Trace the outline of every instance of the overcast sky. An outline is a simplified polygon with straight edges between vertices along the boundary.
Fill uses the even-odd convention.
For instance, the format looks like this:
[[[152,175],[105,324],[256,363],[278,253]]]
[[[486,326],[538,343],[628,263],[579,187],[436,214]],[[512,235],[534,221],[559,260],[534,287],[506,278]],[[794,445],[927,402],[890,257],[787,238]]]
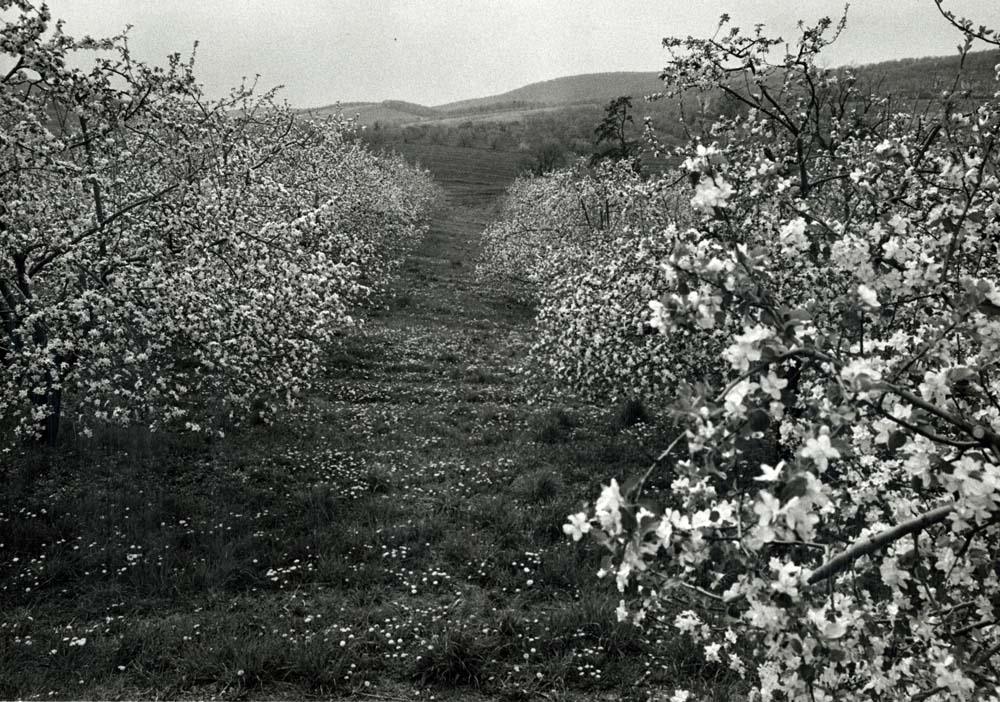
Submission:
[[[54,16],[64,18],[70,34],[110,35],[131,23],[130,43],[141,58],[158,62],[169,52],[189,53],[193,41],[200,40],[196,72],[211,94],[217,95],[246,76],[261,74],[264,86],[285,85],[284,95],[294,106],[317,106],[339,101],[401,99],[431,105],[499,93],[532,82],[572,74],[619,70],[659,70],[664,64],[663,36],[711,35],[720,14],[727,11],[740,27],[762,22],[784,38],[793,37],[796,20],[840,15],[844,0],[724,0],[352,0],[50,0]],[[885,59],[954,53],[961,36],[944,22],[931,0],[857,0],[851,4],[847,32],[829,53],[829,64],[864,63]],[[1000,0],[947,0],[947,7],[980,23],[1000,28]]]

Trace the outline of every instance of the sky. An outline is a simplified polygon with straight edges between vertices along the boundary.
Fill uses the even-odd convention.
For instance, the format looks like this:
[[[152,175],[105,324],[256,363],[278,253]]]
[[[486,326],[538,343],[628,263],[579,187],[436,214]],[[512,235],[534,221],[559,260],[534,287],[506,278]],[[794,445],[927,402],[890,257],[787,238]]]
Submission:
[[[73,35],[107,36],[133,25],[128,37],[134,53],[148,62],[159,63],[172,51],[188,55],[198,39],[196,73],[210,95],[220,95],[246,77],[260,74],[262,87],[284,85],[283,96],[295,107],[309,107],[341,102],[397,99],[432,105],[500,93],[533,82],[573,74],[628,70],[660,70],[667,59],[661,41],[665,36],[711,36],[722,13],[728,12],[736,25],[748,28],[761,21],[773,33],[788,39],[794,37],[796,21],[841,15],[844,0],[499,0],[48,0],[54,16],[66,20],[66,31]],[[898,58],[955,53],[961,36],[941,18],[932,0],[855,0],[849,9],[847,30],[828,53],[828,65],[859,64]],[[946,7],[979,23],[1000,28],[1000,0],[946,0]]]

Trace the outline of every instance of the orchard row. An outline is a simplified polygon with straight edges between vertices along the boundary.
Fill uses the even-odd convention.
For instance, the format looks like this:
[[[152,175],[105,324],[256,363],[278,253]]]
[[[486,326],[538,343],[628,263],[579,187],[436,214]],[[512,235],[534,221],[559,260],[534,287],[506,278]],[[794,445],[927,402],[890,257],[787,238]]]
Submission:
[[[0,5],[6,13],[0,47],[14,65],[2,78],[0,125],[0,420],[20,437],[55,439],[61,416],[85,434],[104,422],[213,431],[295,400],[315,377],[322,349],[364,316],[372,298],[410,245],[422,235],[424,218],[437,195],[429,175],[394,158],[372,155],[353,138],[353,125],[343,120],[303,121],[270,93],[259,95],[247,84],[220,100],[208,100],[195,79],[192,64],[174,56],[166,67],[149,66],[133,58],[124,36],[102,41],[72,39],[32,4],[5,0]]]
[[[483,275],[522,275],[538,307],[534,369],[587,396],[637,396],[666,413],[680,430],[655,463],[624,484],[611,480],[594,504],[570,518],[564,530],[576,540],[588,535],[609,551],[600,575],[615,581],[623,596],[618,616],[699,642],[708,661],[744,675],[755,699],[996,700],[1000,676],[1000,108],[1000,97],[974,104],[955,89],[918,113],[866,88],[848,71],[821,68],[821,51],[842,28],[827,20],[805,30],[794,45],[730,27],[725,18],[713,39],[666,40],[672,58],[663,75],[666,95],[726,95],[741,108],[701,130],[691,123],[692,143],[671,156],[663,175],[638,175],[629,164],[590,170],[582,166],[519,182],[511,189],[502,218],[487,231],[489,258]],[[948,16],[971,42],[974,34],[997,44],[998,35]]]

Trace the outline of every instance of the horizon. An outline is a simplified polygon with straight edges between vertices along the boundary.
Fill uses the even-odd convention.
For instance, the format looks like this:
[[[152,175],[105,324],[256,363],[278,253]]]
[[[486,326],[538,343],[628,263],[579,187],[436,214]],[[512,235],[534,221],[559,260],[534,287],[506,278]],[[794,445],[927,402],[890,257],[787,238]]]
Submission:
[[[494,98],[530,86],[567,79],[616,74],[651,74],[660,73],[663,69],[647,70],[632,70],[601,71],[564,75],[543,79],[520,85],[512,89],[493,93],[462,98],[444,103],[428,104],[393,98],[387,98],[380,100],[365,100],[337,101],[320,105],[301,106],[295,109],[312,110],[317,110],[336,106],[373,105],[396,102],[434,109],[438,109],[454,104]],[[829,64],[830,68],[856,68],[902,60],[914,60],[947,58],[953,55],[958,59],[958,53],[952,54],[938,54],[915,56],[906,56],[895,59],[887,59],[865,63]],[[989,48],[970,51],[970,53],[1000,53],[1000,48]]]
[[[497,95],[535,83],[578,75],[618,72],[658,73],[666,62],[663,36],[712,35],[723,12],[728,11],[737,27],[763,22],[771,34],[791,38],[799,15],[809,24],[823,16],[840,17],[843,1],[814,0],[791,15],[779,0],[704,1],[696,4],[653,0],[636,0],[625,11],[611,0],[590,0],[583,12],[575,0],[550,0],[541,4],[523,0],[335,0],[300,0],[291,7],[261,0],[217,0],[203,7],[179,0],[86,0],[57,0],[49,3],[54,19],[64,19],[69,35],[109,36],[132,24],[128,40],[138,58],[160,64],[169,53],[190,54],[197,40],[196,74],[210,96],[218,96],[245,78],[261,75],[261,87],[285,86],[280,95],[297,108],[315,108],[341,103],[377,103],[392,99],[431,107]],[[940,16],[932,0],[902,4],[890,14],[876,0],[860,0],[850,6],[845,34],[823,54],[828,66],[860,65],[900,59],[954,54],[961,35]],[[978,24],[1000,26],[1000,7],[987,0],[964,0],[944,5]]]

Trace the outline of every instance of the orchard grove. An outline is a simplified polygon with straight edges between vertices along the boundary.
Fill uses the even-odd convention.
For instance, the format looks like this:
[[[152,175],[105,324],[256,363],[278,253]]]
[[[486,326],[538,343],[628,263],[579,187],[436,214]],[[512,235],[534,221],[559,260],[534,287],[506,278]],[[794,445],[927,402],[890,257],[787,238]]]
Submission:
[[[346,328],[363,320],[365,307],[424,228],[425,217],[438,192],[428,175],[395,157],[375,156],[357,143],[349,120],[304,121],[268,92],[258,95],[246,84],[221,99],[208,100],[194,76],[192,62],[173,55],[166,67],[148,66],[131,56],[126,35],[104,40],[68,38],[46,10],[18,0],[3,0],[4,21],[0,51],[12,60],[0,93],[0,189],[0,415],[4,436],[55,443],[61,424],[84,436],[103,425],[138,425],[218,434],[248,418],[260,419],[295,401],[309,387],[321,350]]]
[[[754,700],[1000,700],[1000,222],[999,93],[983,101],[964,94],[960,65],[975,40],[997,45],[997,33],[954,16],[938,3],[944,27],[965,36],[954,85],[932,105],[908,105],[879,94],[848,70],[821,68],[821,52],[843,30],[846,19],[803,26],[795,43],[770,38],[760,25],[747,34],[723,18],[714,37],[664,40],[672,58],[663,73],[664,99],[694,94],[739,106],[707,125],[691,120],[688,146],[667,151],[648,135],[646,150],[668,162],[661,174],[637,175],[628,164],[570,168],[519,182],[510,190],[502,217],[487,232],[490,255],[482,276],[520,276],[540,312],[529,370],[584,395],[634,397],[670,417],[678,431],[653,464],[629,481],[610,480],[594,503],[570,517],[563,530],[576,541],[587,536],[608,550],[601,572],[622,591],[618,618],[697,642],[706,661],[727,666],[745,679]],[[682,688],[671,699],[690,698]]]
[[[514,184],[499,220],[487,230],[482,277],[516,278],[538,311],[529,371],[586,398],[633,397],[671,418],[677,432],[653,464],[629,481],[612,481],[563,527],[570,538],[591,538],[608,552],[600,572],[621,591],[620,620],[697,642],[704,658],[744,677],[754,699],[1000,700],[1000,218],[1000,94],[978,101],[963,92],[962,77],[932,105],[900,105],[846,71],[821,68],[822,51],[844,27],[827,19],[805,27],[792,45],[766,35],[762,26],[744,34],[724,18],[712,39],[669,39],[662,100],[696,94],[737,106],[709,124],[689,123],[691,143],[677,151],[664,149],[648,129],[645,148],[666,167],[644,175],[626,161],[565,169]],[[0,50],[13,64],[0,78],[0,418],[5,456],[34,440],[55,443],[61,430],[83,436],[106,425],[220,434],[248,419],[266,419],[307,392],[324,351],[360,322],[412,243],[420,237],[439,192],[425,172],[361,147],[348,120],[308,121],[251,84],[209,100],[180,55],[158,68],[134,59],[125,35],[104,40],[68,38],[45,10],[23,0],[1,0]],[[951,15],[937,2],[946,23],[965,36],[963,57],[977,41],[1000,43],[997,33]]]

